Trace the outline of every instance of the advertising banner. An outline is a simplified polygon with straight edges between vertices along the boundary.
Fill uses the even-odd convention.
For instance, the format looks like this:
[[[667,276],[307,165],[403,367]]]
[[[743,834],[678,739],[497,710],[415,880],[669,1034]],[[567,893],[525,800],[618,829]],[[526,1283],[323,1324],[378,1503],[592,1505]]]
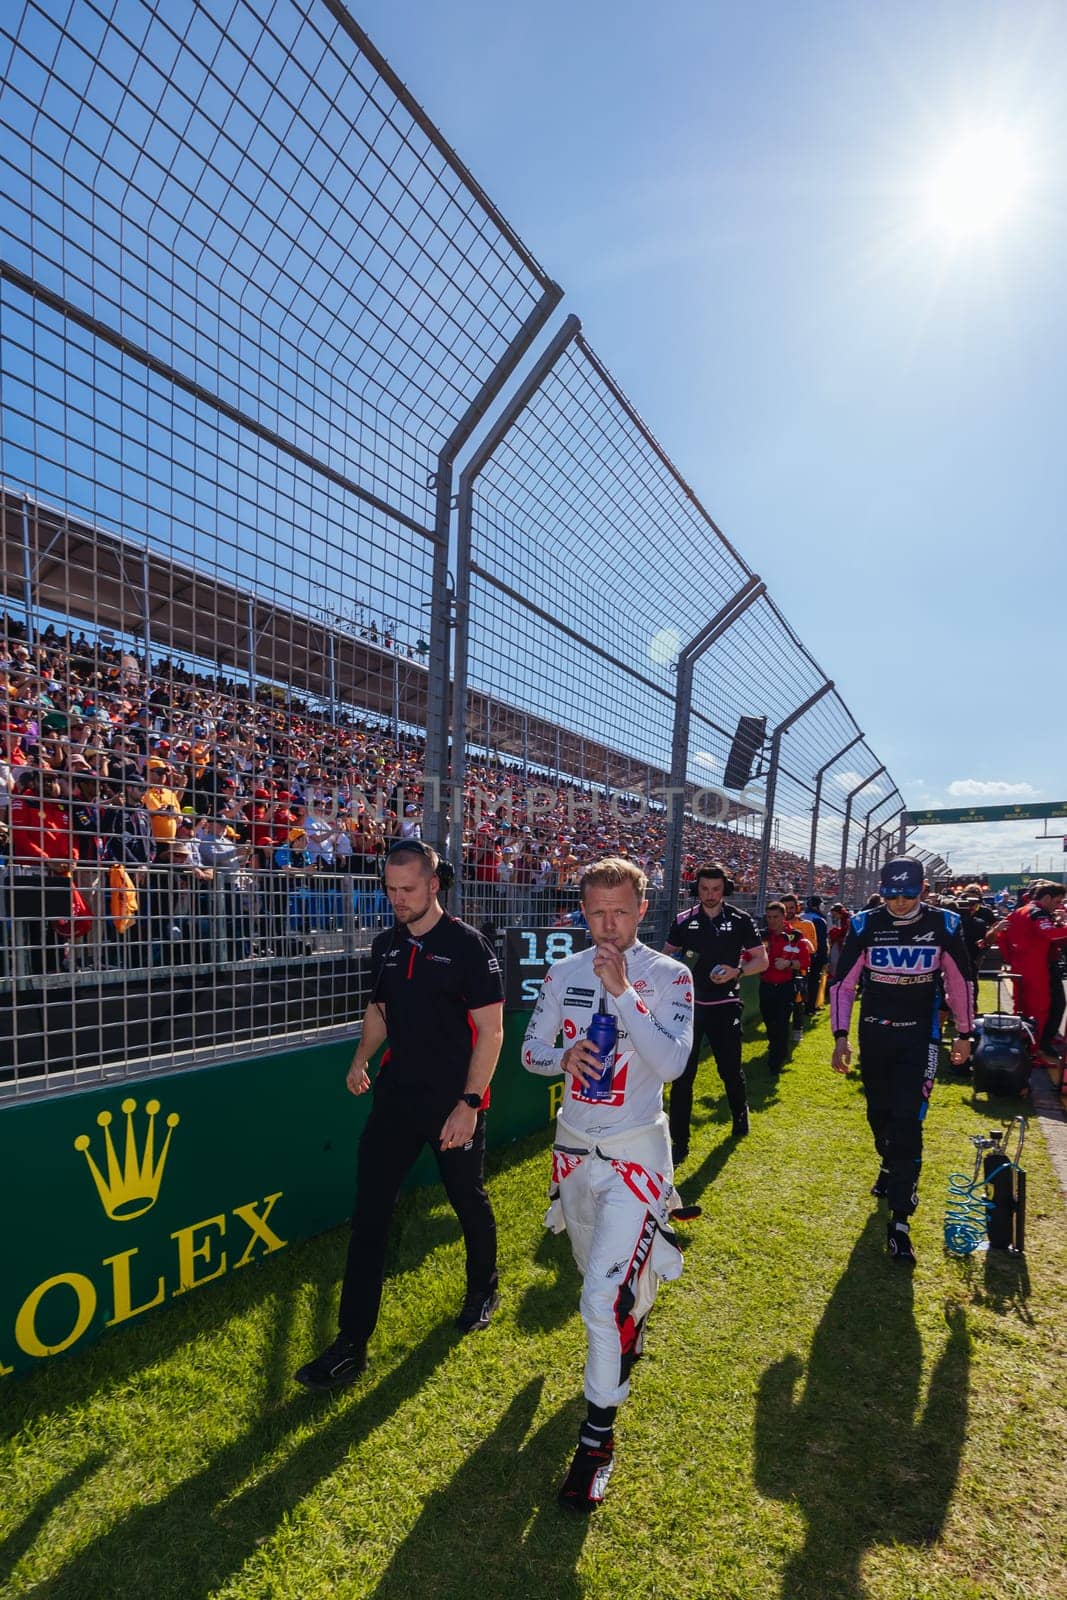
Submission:
[[[349,1095],[343,1083],[354,1045],[340,1042],[5,1106],[0,1112],[0,1167],[7,1218],[0,1296],[0,1381],[93,1340],[228,1274],[246,1269],[277,1251],[346,1221],[355,1189],[356,1149],[371,1099]],[[561,1081],[533,1078],[520,1064],[525,1012],[505,1018],[505,1045],[488,1115],[489,1145],[505,1144],[546,1124],[558,1106]],[[436,1182],[436,1165],[425,1151],[411,1182]]]

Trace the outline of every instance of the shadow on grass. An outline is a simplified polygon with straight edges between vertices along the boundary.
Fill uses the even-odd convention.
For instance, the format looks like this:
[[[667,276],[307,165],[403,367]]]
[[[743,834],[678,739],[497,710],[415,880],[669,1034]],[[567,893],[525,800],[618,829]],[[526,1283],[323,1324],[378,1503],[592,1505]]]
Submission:
[[[436,1329],[373,1388],[365,1383],[339,1400],[300,1393],[254,1424],[236,1441],[219,1451],[205,1468],[182,1482],[160,1501],[136,1509],[78,1553],[57,1576],[25,1592],[45,1600],[78,1600],[105,1595],[114,1600],[206,1600],[231,1577],[307,1495],[339,1467],[350,1450],[368,1437],[424,1385],[428,1374],[458,1341],[459,1335],[450,1326]],[[293,1431],[324,1412],[329,1419],[264,1472],[261,1463],[284,1448]]]
[[[1028,1304],[1031,1286],[1026,1257],[1001,1250],[989,1249],[960,1260],[958,1264],[961,1276],[974,1304],[985,1308],[1000,1316],[1013,1316],[1026,1326],[1035,1326],[1035,1318]]]
[[[969,1348],[965,1320],[959,1308],[948,1309],[949,1335],[932,1376],[921,1415],[922,1346],[914,1318],[911,1278],[886,1260],[882,1220],[874,1214],[860,1236],[813,1339],[805,1375],[802,1361],[792,1353],[766,1370],[760,1382],[755,1428],[757,1488],[768,1496],[797,1503],[808,1521],[805,1543],[783,1574],[782,1600],[863,1600],[862,1561],[867,1548],[884,1544],[924,1546],[939,1538],[958,1475],[968,1413]],[[804,1376],[804,1393],[798,1400],[794,1392]]]
[[[546,1333],[562,1325],[574,1314],[581,1291],[581,1283],[567,1233],[554,1234],[545,1229],[536,1247],[533,1259],[540,1268],[552,1269],[553,1277],[537,1280],[525,1291],[516,1316],[517,1325],[523,1332],[535,1334]]]
[[[447,1486],[431,1494],[369,1600],[448,1600],[471,1593],[502,1597],[512,1591],[525,1593],[535,1572],[538,1591],[552,1600],[577,1600],[582,1593],[575,1571],[589,1523],[558,1508],[554,1495],[568,1464],[584,1406],[570,1402],[527,1439],[544,1382],[540,1377],[527,1384],[510,1405],[497,1427],[468,1457]]]
[[[721,1173],[733,1153],[745,1142],[736,1139],[728,1130],[694,1171],[675,1183],[686,1205],[696,1204]],[[765,1055],[745,1062],[748,1105],[753,1118],[777,1102],[779,1095],[779,1077],[768,1072]],[[697,1125],[701,1130],[718,1124],[729,1130],[733,1123],[717,1074],[721,1094],[714,1096],[702,1095],[699,1104],[715,1106],[716,1114]],[[700,1066],[715,1071],[713,1058],[706,1056]]]
[[[106,1454],[98,1453],[87,1458],[66,1474],[38,1501],[24,1519],[10,1531],[0,1549],[0,1585],[7,1583],[19,1562],[34,1543],[49,1519],[107,1460]]]

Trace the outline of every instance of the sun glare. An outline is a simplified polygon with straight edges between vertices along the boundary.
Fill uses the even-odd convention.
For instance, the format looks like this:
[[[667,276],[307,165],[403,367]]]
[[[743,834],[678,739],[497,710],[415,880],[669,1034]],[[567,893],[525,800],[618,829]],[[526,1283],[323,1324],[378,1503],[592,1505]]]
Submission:
[[[965,133],[944,150],[925,183],[926,222],[930,230],[956,242],[998,233],[1017,215],[1032,181],[1030,153],[1024,137],[1006,128],[990,127]]]

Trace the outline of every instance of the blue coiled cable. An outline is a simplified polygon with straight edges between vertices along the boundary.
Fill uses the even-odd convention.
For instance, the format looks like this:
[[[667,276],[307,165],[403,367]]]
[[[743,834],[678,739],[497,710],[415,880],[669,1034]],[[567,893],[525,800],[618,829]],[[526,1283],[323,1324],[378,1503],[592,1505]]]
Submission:
[[[962,1173],[950,1174],[948,1181],[948,1203],[946,1207],[944,1228],[946,1249],[951,1253],[960,1256],[968,1256],[974,1253],[986,1238],[988,1217],[993,1209],[993,1202],[986,1198],[984,1191],[987,1179]]]
[[[1017,1144],[1013,1161],[1005,1152],[1003,1162],[989,1174],[982,1174],[983,1154],[994,1146],[992,1140],[973,1135],[971,1141],[976,1150],[975,1168],[970,1178],[964,1173],[951,1174],[948,1180],[948,1202],[946,1207],[944,1229],[946,1250],[958,1256],[969,1256],[979,1249],[987,1237],[989,1216],[994,1209],[994,1202],[987,1197],[987,1190],[1004,1170],[1019,1171],[1025,1131],[1025,1119],[1021,1116],[1012,1120],[1005,1136],[1006,1145],[1014,1128],[1017,1133]]]

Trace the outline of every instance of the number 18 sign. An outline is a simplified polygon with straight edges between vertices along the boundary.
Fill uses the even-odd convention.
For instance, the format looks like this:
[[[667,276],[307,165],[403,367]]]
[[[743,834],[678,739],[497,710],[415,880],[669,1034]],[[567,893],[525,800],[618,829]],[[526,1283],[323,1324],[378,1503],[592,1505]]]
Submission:
[[[587,947],[590,937],[584,928],[565,928],[509,929],[506,934],[505,957],[505,1004],[507,1009],[533,1009],[545,974],[553,964]]]

